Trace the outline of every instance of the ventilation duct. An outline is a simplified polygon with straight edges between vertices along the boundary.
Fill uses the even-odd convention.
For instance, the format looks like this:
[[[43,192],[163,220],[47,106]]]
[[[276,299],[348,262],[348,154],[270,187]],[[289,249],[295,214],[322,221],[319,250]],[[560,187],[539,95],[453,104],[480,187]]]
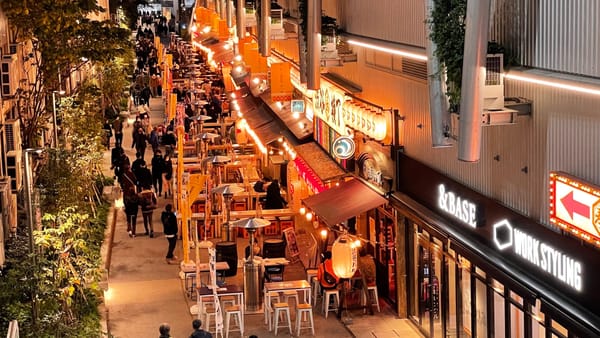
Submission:
[[[463,66],[461,91],[458,160],[475,163],[480,159],[481,145],[481,136],[483,104],[483,87],[484,83],[487,49],[487,42],[489,27],[491,0],[482,0],[478,1],[468,1],[467,6]]]

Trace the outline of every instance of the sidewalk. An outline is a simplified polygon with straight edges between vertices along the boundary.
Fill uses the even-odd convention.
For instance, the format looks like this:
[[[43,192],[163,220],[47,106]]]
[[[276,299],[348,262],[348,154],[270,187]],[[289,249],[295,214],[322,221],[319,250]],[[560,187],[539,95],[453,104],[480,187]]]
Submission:
[[[189,308],[196,303],[186,296],[183,280],[179,279],[179,265],[166,265],[165,258],[168,244],[163,234],[160,216],[166,204],[173,201],[158,197],[158,208],[154,211],[153,220],[155,237],[140,236],[133,238],[127,236],[125,217],[122,210],[118,211],[112,249],[112,256],[109,274],[109,295],[106,300],[109,333],[118,338],[153,337],[158,336],[158,326],[165,321],[171,325],[171,336],[176,337],[188,337],[192,330],[191,321],[196,317],[189,314]],[[320,307],[316,307],[314,313],[315,337],[375,337],[379,338],[406,337],[422,337],[407,320],[397,319],[394,312],[382,301],[382,311],[372,316],[363,314],[361,310],[349,312],[353,322],[345,326],[333,313],[327,319],[320,313]],[[273,332],[269,332],[261,314],[246,314],[244,338],[254,334],[261,338],[275,337]],[[150,117],[153,125],[163,123],[164,105],[161,98],[152,98],[150,104]],[[304,267],[298,262],[285,267],[285,278],[289,280],[305,278]],[[124,128],[123,147],[131,160],[135,159],[135,150],[131,149],[131,124]],[[226,282],[243,286],[242,266],[238,266],[237,276],[226,278]],[[106,151],[104,157],[103,166],[106,175],[113,176],[110,166],[110,151]],[[243,250],[247,244],[247,239],[238,238],[238,257],[243,257]],[[175,255],[182,258],[181,241],[178,241]],[[137,229],[143,229],[143,221],[140,213],[137,220]],[[278,337],[289,337],[287,330],[279,331]],[[310,330],[302,330],[302,336],[310,336]],[[149,166],[151,156],[147,151],[145,158]],[[233,332],[231,337],[240,337],[239,332]]]

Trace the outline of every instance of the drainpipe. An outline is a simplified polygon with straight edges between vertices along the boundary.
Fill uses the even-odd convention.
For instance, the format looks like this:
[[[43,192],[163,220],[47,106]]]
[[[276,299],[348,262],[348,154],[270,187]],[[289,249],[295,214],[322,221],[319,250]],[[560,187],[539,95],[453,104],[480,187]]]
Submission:
[[[226,7],[225,5],[226,11],[226,17],[227,27],[231,29],[233,26],[233,21],[232,4],[232,0],[225,0],[226,2]]]
[[[307,0],[307,10],[308,14],[307,23],[307,89],[318,90],[320,87],[320,68],[321,46],[321,24],[322,0]]]
[[[245,36],[245,8],[244,1],[239,0],[237,1],[236,10],[236,31],[238,39],[243,39]]]
[[[459,139],[458,159],[467,162],[477,162],[480,158],[483,103],[483,90],[487,49],[487,43],[489,27],[491,0],[480,0],[478,1],[467,1],[466,25],[461,93]]]
[[[260,36],[259,51],[262,56],[266,57],[270,56],[270,29],[271,19],[270,15],[271,11],[271,0],[261,0],[260,17],[260,29],[259,34]]]
[[[451,146],[446,135],[449,124],[448,102],[444,88],[444,75],[441,69],[439,60],[435,55],[438,46],[429,38],[426,48],[428,62],[427,62],[429,89],[429,99],[431,122],[432,147],[444,147]],[[427,0],[427,16],[430,17],[434,7],[434,0]],[[431,35],[430,25],[427,23],[427,37]]]

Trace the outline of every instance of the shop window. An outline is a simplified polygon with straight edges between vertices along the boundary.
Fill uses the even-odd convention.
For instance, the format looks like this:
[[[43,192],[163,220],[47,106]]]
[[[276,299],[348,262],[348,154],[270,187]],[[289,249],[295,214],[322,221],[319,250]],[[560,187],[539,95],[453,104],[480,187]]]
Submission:
[[[512,335],[505,333],[505,300],[503,294],[503,290],[499,293],[497,289],[494,287],[493,305],[494,309],[494,331],[495,337],[509,337]]]
[[[510,305],[511,321],[511,333],[510,338],[524,338],[524,314],[522,310],[518,307],[512,304]]]
[[[510,291],[510,297],[512,302],[521,306],[520,307],[521,309],[523,305],[523,301],[522,297],[512,291]]]
[[[476,333],[477,338],[487,338],[487,287],[485,283],[480,280],[476,280],[476,318]]]
[[[458,287],[457,282],[458,266],[454,258],[456,255],[452,249],[448,249],[448,253],[446,256],[448,271],[448,303],[446,329],[446,337],[458,337],[457,318],[457,312],[461,311],[457,307],[457,297]]]
[[[568,336],[568,330],[563,326],[557,322],[553,320],[552,321],[552,329],[558,333],[562,334],[564,337]],[[553,336],[555,336],[554,333]],[[559,337],[561,336],[556,336]]]
[[[476,266],[475,269],[475,273],[480,277],[484,279],[486,278],[486,274],[485,271],[480,268]]]
[[[461,256],[461,284],[462,310],[462,318],[463,332],[467,334],[468,336],[472,336],[471,325],[471,289],[470,266],[470,262]]]

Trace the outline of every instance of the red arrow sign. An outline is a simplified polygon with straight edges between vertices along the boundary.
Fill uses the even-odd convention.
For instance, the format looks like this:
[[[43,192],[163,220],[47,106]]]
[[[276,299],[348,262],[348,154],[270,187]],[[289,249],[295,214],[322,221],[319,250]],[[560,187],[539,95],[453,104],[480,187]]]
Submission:
[[[590,208],[589,206],[577,201],[573,197],[573,190],[566,195],[562,198],[560,200],[569,214],[572,219],[574,212],[589,219],[590,213]]]

